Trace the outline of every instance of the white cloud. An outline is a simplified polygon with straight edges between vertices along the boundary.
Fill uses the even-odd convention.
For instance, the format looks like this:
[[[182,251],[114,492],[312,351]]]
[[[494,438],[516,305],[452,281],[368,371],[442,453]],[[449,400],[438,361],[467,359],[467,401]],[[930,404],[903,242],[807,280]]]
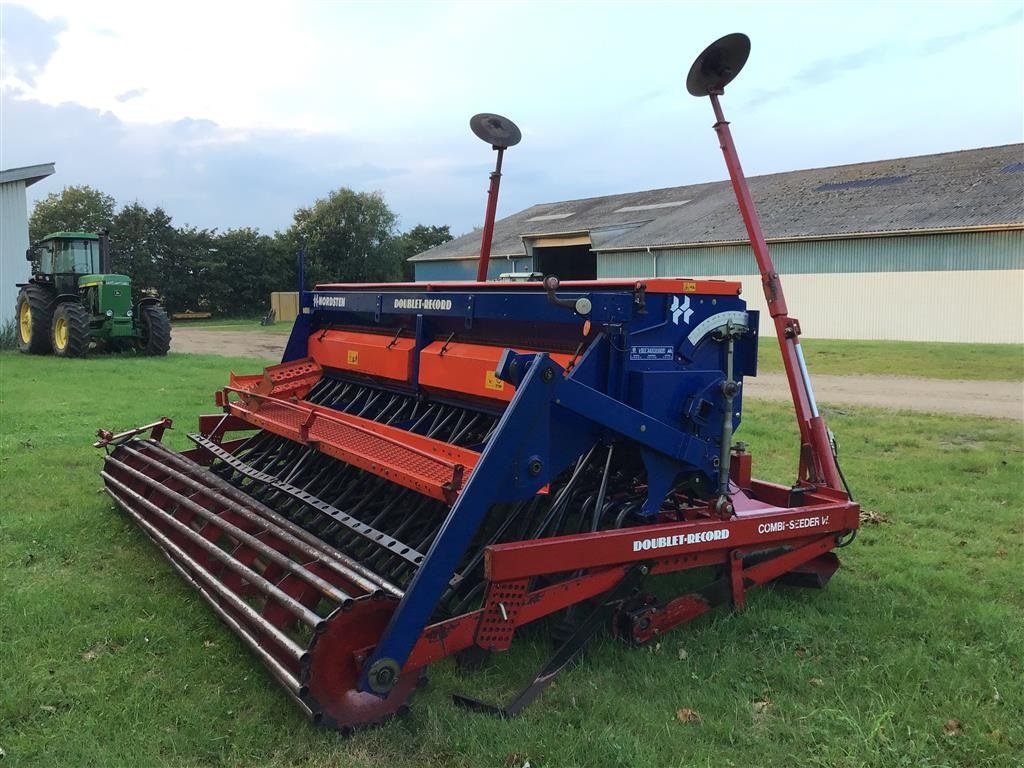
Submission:
[[[755,42],[750,63],[725,103],[750,174],[1020,141],[1023,84],[1019,61],[1020,21],[962,41],[956,33],[1005,18],[1019,5],[938,6],[924,14],[918,5],[759,4],[461,3],[193,2],[127,2],[27,0],[33,12],[47,19],[15,53],[27,64],[11,68],[5,28],[5,79],[4,102],[3,165],[58,160],[57,176],[31,189],[39,195],[65,184],[89,183],[124,199],[164,205],[177,221],[220,227],[248,224],[268,229],[287,225],[293,210],[341,185],[381,190],[406,223],[449,223],[460,232],[480,221],[492,153],[468,132],[468,117],[483,110],[506,114],[522,126],[525,139],[507,157],[499,212],[508,213],[541,202],[723,178],[707,106],[685,95],[682,81],[692,56],[718,34],[734,31],[738,17]],[[780,92],[811,64],[865,50],[924,50],[935,39],[946,41],[942,50],[899,59],[899,69],[866,56],[835,72],[832,81]],[[985,61],[983,79],[963,61]],[[752,97],[767,91],[778,96],[754,106]]]

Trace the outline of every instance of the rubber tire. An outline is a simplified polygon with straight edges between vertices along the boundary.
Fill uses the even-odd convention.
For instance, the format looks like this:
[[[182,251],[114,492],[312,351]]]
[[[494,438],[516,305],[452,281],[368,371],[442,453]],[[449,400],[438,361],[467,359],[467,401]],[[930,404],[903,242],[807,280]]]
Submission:
[[[89,314],[82,305],[73,301],[67,301],[58,305],[54,311],[51,327],[51,341],[54,354],[59,357],[74,358],[84,357],[88,354],[89,348],[90,333],[89,326],[90,318]],[[56,329],[58,322],[62,319],[66,321],[68,326],[68,337],[66,346],[61,350],[56,343]]]
[[[136,339],[136,349],[141,353],[148,356],[166,356],[170,348],[171,334],[170,320],[162,306],[151,304],[142,306],[140,312],[139,321],[142,326],[143,334],[141,338]]]
[[[19,350],[23,353],[44,355],[52,352],[51,328],[55,294],[53,290],[47,287],[35,284],[29,284],[21,288],[16,301],[15,332]],[[25,342],[22,338],[19,321],[23,303],[27,303],[31,313],[32,320],[29,339]]]

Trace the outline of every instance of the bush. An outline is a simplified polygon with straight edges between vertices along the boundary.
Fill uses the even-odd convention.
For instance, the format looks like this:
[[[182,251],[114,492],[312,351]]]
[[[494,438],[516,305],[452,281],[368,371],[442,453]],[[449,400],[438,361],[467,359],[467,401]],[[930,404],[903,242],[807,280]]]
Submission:
[[[17,349],[17,342],[15,321],[12,319],[4,320],[0,327],[0,350],[13,350]]]

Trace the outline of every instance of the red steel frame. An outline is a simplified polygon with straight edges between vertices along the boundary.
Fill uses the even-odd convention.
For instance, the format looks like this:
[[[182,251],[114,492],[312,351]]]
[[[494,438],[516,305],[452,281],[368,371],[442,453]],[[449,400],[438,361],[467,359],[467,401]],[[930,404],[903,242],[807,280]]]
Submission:
[[[730,567],[730,598],[737,609],[744,607],[746,590],[769,582],[831,551],[844,533],[858,526],[859,507],[840,494],[825,492],[808,496],[810,504],[796,509],[772,508],[726,520],[670,523],[634,528],[495,545],[485,551],[485,571],[489,582],[486,602],[481,609],[428,627],[413,649],[404,670],[411,671],[476,644],[491,651],[507,650],[515,629],[554,612],[605,593],[621,580],[630,566],[643,562],[651,575],[722,564]],[[642,643],[709,610],[714,605],[698,594],[683,595],[651,611],[652,621],[632,629],[627,638]],[[525,588],[533,577],[584,570],[588,571],[582,576],[529,592]],[[783,553],[763,562],[743,566],[743,555],[776,547]],[[636,549],[636,541],[648,540],[681,542],[654,550]],[[783,486],[773,486],[780,495],[790,491]],[[360,652],[363,657],[373,649],[368,648]],[[708,531],[721,532],[718,539]]]
[[[841,481],[824,422],[817,411],[799,344],[800,322],[789,316],[780,278],[772,260],[726,119],[718,99],[720,92],[709,94],[716,119],[715,127],[739,207],[762,279],[762,283],[770,314],[773,319],[792,396],[801,436],[801,477],[811,482],[819,482],[833,488],[841,488]]]
[[[500,146],[495,146],[497,153],[495,169],[490,175],[487,205],[485,212],[485,220],[482,235],[476,282],[486,282],[492,245],[493,234],[500,183],[502,162],[505,148]]]

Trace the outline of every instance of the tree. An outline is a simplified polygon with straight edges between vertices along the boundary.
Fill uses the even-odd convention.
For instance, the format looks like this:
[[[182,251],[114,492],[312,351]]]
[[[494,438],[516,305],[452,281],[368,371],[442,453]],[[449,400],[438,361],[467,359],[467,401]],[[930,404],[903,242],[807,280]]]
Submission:
[[[410,280],[414,279],[414,267],[407,259],[453,239],[448,225],[440,226],[419,224],[400,236],[399,241],[399,251],[404,279]]]
[[[174,281],[180,273],[182,265],[174,258],[177,233],[172,225],[170,216],[159,207],[149,210],[137,201],[124,206],[114,218],[111,227],[111,254],[113,271],[131,276],[134,290],[152,289],[161,292],[167,289],[168,283]]]
[[[389,208],[380,193],[359,193],[347,188],[341,188],[330,193],[327,198],[318,200],[310,208],[299,208],[294,215],[294,222],[285,235],[287,247],[295,251],[305,241],[307,285],[328,281],[363,282],[399,280],[402,271],[397,239],[395,235],[397,217]]]
[[[265,313],[268,308],[271,291],[295,290],[295,261],[283,238],[262,235],[254,228],[240,228],[225,231],[214,238],[207,277],[207,300],[209,309],[219,315],[253,315]]]
[[[169,245],[169,257],[161,260],[157,265],[159,271],[156,285],[164,303],[170,311],[197,310],[211,310],[209,296],[214,287],[213,275],[217,272],[220,254],[216,246],[215,232],[190,226],[185,226],[177,229],[172,228],[173,236]],[[219,288],[230,288],[230,284]]]
[[[66,187],[59,192],[52,193],[36,203],[29,220],[30,238],[33,243],[48,234],[59,231],[72,231],[95,232],[102,228],[110,227],[114,217],[115,201],[113,197],[86,185]]]

